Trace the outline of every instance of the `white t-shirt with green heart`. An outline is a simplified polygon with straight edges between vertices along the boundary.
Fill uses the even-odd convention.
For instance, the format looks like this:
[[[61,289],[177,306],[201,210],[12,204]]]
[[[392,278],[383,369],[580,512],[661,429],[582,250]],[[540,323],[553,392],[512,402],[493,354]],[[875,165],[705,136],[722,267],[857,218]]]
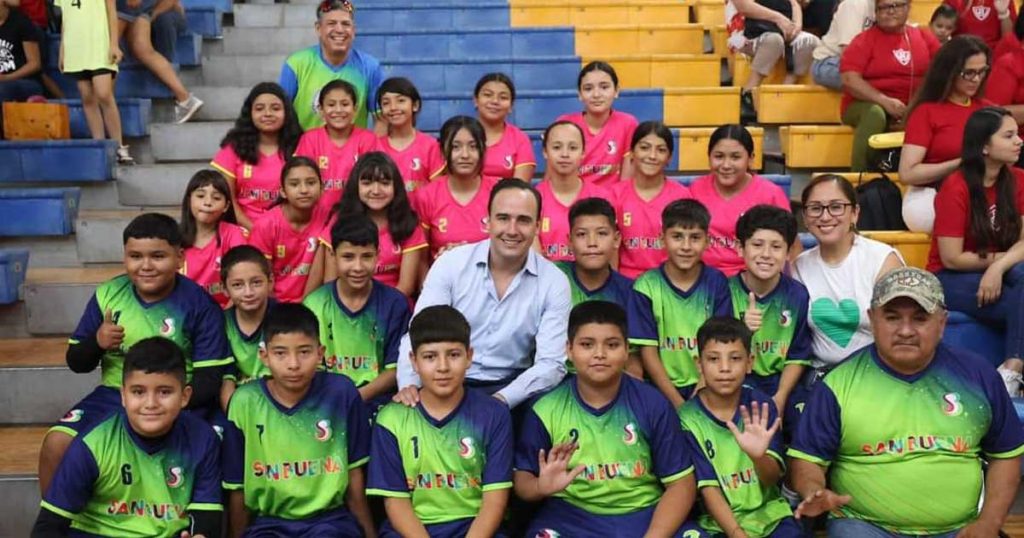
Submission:
[[[867,312],[877,274],[890,253],[898,253],[892,246],[857,235],[849,255],[839,265],[829,265],[822,258],[817,246],[800,254],[795,262],[793,277],[807,287],[810,296],[809,319],[813,337],[814,366],[835,365],[855,351],[873,342]]]

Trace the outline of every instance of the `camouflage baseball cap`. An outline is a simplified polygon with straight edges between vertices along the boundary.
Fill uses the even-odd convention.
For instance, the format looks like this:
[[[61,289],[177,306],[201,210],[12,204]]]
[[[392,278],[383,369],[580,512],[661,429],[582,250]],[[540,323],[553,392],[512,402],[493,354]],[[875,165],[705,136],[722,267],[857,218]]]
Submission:
[[[871,308],[876,308],[885,304],[898,297],[906,297],[913,300],[929,313],[934,313],[940,309],[945,309],[944,294],[941,284],[935,275],[930,272],[915,267],[906,267],[893,270],[887,273],[874,285],[871,303]]]

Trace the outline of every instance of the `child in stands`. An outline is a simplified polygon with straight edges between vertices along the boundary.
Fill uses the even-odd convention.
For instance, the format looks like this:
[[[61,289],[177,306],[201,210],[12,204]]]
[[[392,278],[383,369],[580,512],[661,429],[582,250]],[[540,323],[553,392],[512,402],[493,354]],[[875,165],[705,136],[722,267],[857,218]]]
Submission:
[[[466,536],[505,537],[500,528],[512,485],[513,432],[511,417],[507,406],[483,392],[465,388],[463,383],[474,353],[470,347],[470,326],[460,312],[447,304],[424,308],[412,321],[409,331],[412,345],[411,362],[422,383],[419,393],[420,405],[411,408],[395,401],[380,410],[373,430],[367,494],[383,497],[388,517],[381,530],[381,537],[418,536],[443,537]],[[428,485],[443,477],[456,477],[450,487],[432,487]]]
[[[318,203],[321,195],[322,185],[318,168],[314,162],[304,157],[292,157],[285,164],[280,177],[280,198],[277,204],[258,221],[252,232],[251,244],[263,252],[271,262],[273,269],[274,297],[281,302],[299,302],[310,292],[322,283],[322,272],[320,267],[313,263],[320,245],[318,240],[327,224],[329,210]]]
[[[623,177],[632,177],[630,148],[629,143],[637,126],[637,119],[630,114],[614,110],[613,105],[619,94],[618,78],[613,66],[603,61],[593,61],[583,67],[578,77],[579,100],[584,104],[584,111],[565,115],[557,119],[574,122],[583,130],[586,150],[580,169],[580,175],[585,181],[594,182],[606,187],[612,187]]]
[[[231,188],[234,211],[239,224],[249,230],[254,230],[254,225],[271,207],[279,196],[281,172],[288,157],[294,154],[302,133],[295,112],[280,86],[274,83],[264,82],[253,87],[242,106],[240,114],[235,123],[222,140],[220,149],[210,164],[226,177]]]
[[[107,135],[118,144],[116,154],[119,164],[133,164],[134,160],[123,140],[121,120],[114,92],[115,79],[123,54],[119,45],[118,19],[114,0],[83,2],[76,0],[56,0],[55,6],[62,8],[62,19],[59,64],[62,73],[75,79],[82,102],[83,110],[92,138],[96,140],[104,140]]]
[[[496,72],[486,74],[479,79],[474,90],[474,104],[478,112],[477,116],[485,131],[487,142],[486,157],[483,170],[484,175],[503,178],[514,177],[528,182],[532,180],[536,167],[536,161],[531,141],[523,131],[507,121],[516,96],[516,89],[511,79],[504,73]]]
[[[377,138],[377,149],[386,153],[397,165],[405,182],[406,191],[410,194],[430,183],[433,179],[443,173],[445,165],[438,142],[432,137],[415,129],[416,117],[422,105],[420,95],[414,84],[406,78],[396,77],[385,80],[381,85],[376,94],[377,105],[387,125],[387,135]]]
[[[263,339],[264,320],[268,311],[276,303],[270,297],[273,284],[271,264],[260,251],[251,245],[243,245],[231,249],[222,258],[220,276],[224,289],[230,298],[232,306],[224,311],[226,333],[234,361],[225,374],[221,394],[222,405],[225,409],[236,386],[271,375],[269,369],[260,361],[258,352]]]
[[[340,200],[344,187],[355,164],[361,156],[373,150],[376,144],[376,138],[371,131],[357,126],[354,122],[358,101],[356,89],[351,83],[341,79],[328,82],[318,94],[319,111],[326,125],[310,129],[300,139],[294,154],[309,158],[318,164],[323,184],[323,193],[320,203],[330,210]]]
[[[185,354],[187,372],[193,390],[188,407],[204,413],[215,408],[221,384],[221,367],[230,363],[230,350],[224,333],[222,312],[210,296],[198,285],[178,273],[182,262],[181,235],[178,225],[171,216],[147,212],[132,220],[123,232],[125,273],[100,284],[86,306],[80,322],[69,340],[66,359],[71,371],[85,373],[101,367],[101,385],[71,408],[48,433],[44,440],[39,463],[40,489],[45,492],[62,457],[74,437],[87,431],[119,409],[123,372],[124,352],[136,343],[152,336],[162,336],[175,342]]]
[[[703,259],[704,263],[721,271],[728,276],[734,275],[744,268],[744,262],[737,249],[736,223],[740,215],[757,204],[770,204],[790,211],[790,200],[781,188],[768,180],[751,172],[754,154],[754,141],[748,130],[741,125],[727,124],[717,128],[710,137],[708,152],[710,173],[697,179],[690,187],[690,194],[707,208],[712,216],[709,231],[708,246]]]
[[[246,244],[248,240],[248,231],[237,225],[231,199],[230,186],[221,174],[212,170],[200,170],[193,175],[186,188],[182,203],[180,224],[184,251],[184,262],[181,272],[201,286],[215,299],[222,308],[227,306],[229,297],[222,285],[220,274],[222,256],[233,247]]]
[[[708,246],[708,233],[711,217],[707,209],[697,200],[681,200],[670,203],[662,213],[662,239],[668,260],[659,267],[646,272],[635,281],[634,287],[642,296],[644,307],[651,311],[657,327],[657,332],[642,336],[644,340],[658,343],[658,347],[648,346],[640,350],[646,375],[676,409],[691,397],[700,379],[696,364],[696,338],[699,327],[711,316],[732,316],[732,303],[727,279],[720,271],[703,263],[700,259]]]
[[[540,228],[537,238],[542,254],[551,261],[573,260],[569,245],[570,239],[568,217],[569,208],[577,200],[595,197],[608,200],[611,196],[611,192],[595,184],[583,181],[579,174],[580,163],[584,152],[584,136],[581,128],[574,123],[563,120],[551,124],[545,131],[543,137],[545,158],[547,163],[544,179],[536,187],[542,198]]]
[[[543,501],[525,536],[571,536],[575,538],[662,536],[690,536],[683,524],[696,496],[693,468],[675,412],[653,387],[622,373],[627,360],[626,313],[619,306],[602,301],[591,301],[575,306],[570,314],[567,351],[578,372],[532,403],[522,420],[516,448],[514,481],[516,494],[527,502]]]
[[[365,479],[364,468],[369,456],[369,421],[357,390],[349,378],[320,371],[323,355],[317,319],[306,307],[298,304],[280,304],[269,312],[264,323],[264,345],[259,352],[261,359],[271,372],[271,376],[241,386],[232,396],[228,409],[229,426],[224,433],[224,487],[229,490],[230,525],[234,536],[376,536],[364,491]]]
[[[186,359],[180,348],[171,340],[161,337],[150,337],[136,343],[125,353],[120,398],[122,408],[73,441],[44,496],[32,536],[38,538],[73,535],[178,537],[183,536],[220,537],[222,523],[221,476],[219,441],[210,425],[193,414],[182,413],[193,393],[186,381]]]
[[[663,123],[655,121],[645,121],[635,129],[630,144],[633,156],[632,178],[615,185],[613,195],[616,211],[621,220],[622,244],[619,255],[618,269],[628,278],[636,278],[644,272],[659,266],[667,259],[661,239],[662,231],[661,215],[667,205],[674,201],[691,197],[688,187],[666,177],[665,171],[674,151],[674,138],[671,132]]]
[[[939,42],[943,44],[950,40],[957,27],[958,13],[954,8],[947,4],[941,4],[934,10],[929,23],[929,29]]]
[[[995,49],[1001,38],[1013,33],[1013,27],[1017,18],[1016,2],[1009,0],[945,0],[944,3],[950,6],[957,14],[955,35],[969,34],[980,37],[990,49]]]

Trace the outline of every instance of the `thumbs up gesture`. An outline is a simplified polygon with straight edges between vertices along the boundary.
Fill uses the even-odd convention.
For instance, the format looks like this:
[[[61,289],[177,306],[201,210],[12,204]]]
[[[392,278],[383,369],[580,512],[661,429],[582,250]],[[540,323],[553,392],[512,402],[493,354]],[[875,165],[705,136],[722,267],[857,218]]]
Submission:
[[[756,332],[762,325],[762,312],[758,305],[755,293],[751,291],[748,295],[748,304],[745,312],[743,321],[752,332]]]
[[[107,350],[118,347],[122,344],[124,337],[124,329],[115,323],[113,319],[112,311],[108,308],[104,315],[104,320],[96,334],[97,342],[101,349]]]

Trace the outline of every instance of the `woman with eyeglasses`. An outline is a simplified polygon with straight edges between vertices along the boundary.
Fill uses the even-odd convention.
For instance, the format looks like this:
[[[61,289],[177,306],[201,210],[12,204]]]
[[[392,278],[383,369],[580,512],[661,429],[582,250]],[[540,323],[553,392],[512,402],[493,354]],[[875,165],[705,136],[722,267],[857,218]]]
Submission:
[[[1024,212],[1024,171],[1012,166],[1021,155],[1022,141],[1018,133],[1018,125],[1009,111],[995,107],[987,107],[973,113],[968,120],[964,132],[962,159],[959,169],[944,181],[935,199],[935,211],[943,216],[935,224],[927,269],[936,273],[944,288],[946,308],[962,312],[1006,332],[1005,362],[998,368],[1011,396],[1019,396],[1024,353],[1024,227],[1021,217]]]
[[[856,226],[859,210],[855,188],[850,182],[838,175],[826,174],[812,179],[801,195],[805,226],[818,242],[817,246],[803,252],[797,258],[792,268],[792,276],[807,287],[810,299],[808,320],[812,330],[814,369],[808,371],[808,384],[854,351],[873,342],[867,312],[876,280],[889,271],[905,264],[892,246],[858,235]]]
[[[931,233],[935,217],[934,200],[938,188],[942,181],[959,167],[964,127],[971,114],[989,103],[982,98],[990,64],[990,50],[979,37],[962,35],[955,37],[941,47],[932,60],[923,84],[910,105],[907,116],[905,137],[899,167],[900,180],[909,187],[904,195],[902,215],[909,229],[913,231]]]
[[[840,75],[843,85],[843,99],[841,105],[841,119],[844,124],[854,127],[855,131],[851,157],[851,169],[855,172],[869,170],[874,156],[867,143],[872,135],[886,132],[890,125],[902,125],[907,105],[923,81],[927,67],[940,45],[936,38],[928,32],[907,24],[910,8],[909,0],[879,0],[875,5],[875,23],[855,37],[844,51],[840,63]]]
[[[948,5],[958,12],[956,27],[954,35],[972,35],[980,37],[990,48],[994,49],[1002,37],[1011,34],[1017,17],[1015,2],[1011,0],[944,0],[944,4]]]

